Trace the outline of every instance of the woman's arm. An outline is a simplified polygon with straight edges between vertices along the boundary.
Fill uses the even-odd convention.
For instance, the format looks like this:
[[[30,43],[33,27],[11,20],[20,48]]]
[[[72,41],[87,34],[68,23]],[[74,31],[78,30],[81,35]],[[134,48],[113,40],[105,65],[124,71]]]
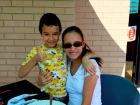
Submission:
[[[96,61],[97,60],[92,59],[89,61],[93,62],[91,63],[95,65],[95,70],[96,70],[93,75],[90,75],[88,72],[86,75],[84,83],[83,92],[83,98],[82,105],[91,105],[92,99],[95,89],[96,85],[97,85],[97,81],[100,77],[100,68]]]
[[[91,105],[92,98],[96,84],[98,77],[95,72],[94,74],[86,77],[84,82],[83,95],[82,105]]]

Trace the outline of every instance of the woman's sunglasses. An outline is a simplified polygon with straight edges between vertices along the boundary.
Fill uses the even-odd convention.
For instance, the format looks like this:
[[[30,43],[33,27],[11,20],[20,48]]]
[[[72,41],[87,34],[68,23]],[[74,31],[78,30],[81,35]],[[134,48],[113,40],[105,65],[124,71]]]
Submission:
[[[75,41],[77,42],[72,43],[74,44],[68,43],[63,44],[63,48],[67,49],[73,47],[71,46],[77,47],[81,47],[83,44],[83,42]]]

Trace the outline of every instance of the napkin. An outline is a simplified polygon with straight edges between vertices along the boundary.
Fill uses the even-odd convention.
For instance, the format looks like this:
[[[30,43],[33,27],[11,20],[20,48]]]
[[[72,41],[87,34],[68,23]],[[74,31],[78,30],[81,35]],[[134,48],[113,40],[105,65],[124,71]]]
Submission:
[[[26,101],[25,98],[36,95],[38,94],[23,94],[18,96],[17,96],[13,98],[12,98],[9,100],[7,105],[28,105],[28,104],[33,102],[37,100],[38,99],[33,99]]]

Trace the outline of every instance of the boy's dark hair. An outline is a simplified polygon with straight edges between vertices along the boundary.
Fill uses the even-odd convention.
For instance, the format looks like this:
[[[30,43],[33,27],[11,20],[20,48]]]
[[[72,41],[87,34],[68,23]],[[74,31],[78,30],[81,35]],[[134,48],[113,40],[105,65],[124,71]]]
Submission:
[[[40,20],[39,27],[39,32],[42,33],[42,28],[44,25],[49,26],[53,26],[51,25],[55,26],[59,26],[59,30],[61,34],[62,28],[60,20],[56,15],[57,14],[51,13],[47,13],[43,15]]]

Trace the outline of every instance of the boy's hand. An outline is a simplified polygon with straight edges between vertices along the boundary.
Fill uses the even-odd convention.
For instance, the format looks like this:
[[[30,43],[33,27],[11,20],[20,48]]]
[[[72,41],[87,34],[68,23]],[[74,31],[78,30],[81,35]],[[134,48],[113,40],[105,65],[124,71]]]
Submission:
[[[92,64],[89,60],[83,64],[86,71],[92,75],[96,72],[96,68],[94,64]]]
[[[39,50],[39,47],[36,47],[37,52],[36,57],[37,62],[42,62],[46,60],[46,58],[45,53]]]
[[[37,60],[41,62],[45,61],[46,59],[46,57],[44,53],[40,51],[38,51],[37,54]]]
[[[82,63],[86,71],[92,75],[96,72],[96,69],[94,64],[92,64],[92,62],[90,60],[91,57],[96,57],[95,53],[93,52],[89,52],[85,54],[82,59]]]
[[[42,85],[45,85],[49,83],[53,80],[53,73],[48,71],[44,74],[41,72],[40,71],[39,76],[38,79],[40,83],[41,81]]]

